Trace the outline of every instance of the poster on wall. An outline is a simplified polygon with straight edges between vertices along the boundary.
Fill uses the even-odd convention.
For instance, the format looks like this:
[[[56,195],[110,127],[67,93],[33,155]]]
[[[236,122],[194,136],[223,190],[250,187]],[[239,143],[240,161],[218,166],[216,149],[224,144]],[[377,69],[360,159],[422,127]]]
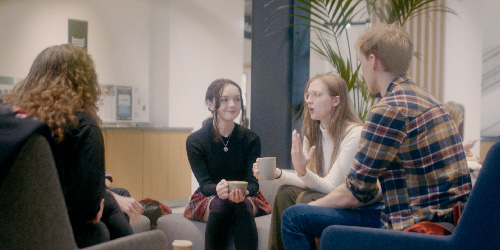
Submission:
[[[68,43],[71,43],[84,49],[87,51],[88,43],[88,22],[86,21],[76,20],[72,19],[68,19]]]
[[[131,120],[132,118],[132,87],[122,86],[118,86],[116,87],[117,99],[117,106],[116,111],[117,109],[116,118],[118,120]]]

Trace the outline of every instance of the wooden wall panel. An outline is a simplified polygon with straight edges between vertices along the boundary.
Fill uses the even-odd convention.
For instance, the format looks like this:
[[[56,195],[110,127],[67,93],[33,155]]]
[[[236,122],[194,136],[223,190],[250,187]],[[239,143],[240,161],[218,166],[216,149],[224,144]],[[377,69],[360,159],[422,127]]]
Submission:
[[[138,200],[143,197],[143,181],[142,177],[143,173],[143,131],[115,131],[110,130],[106,131],[105,152],[105,157],[106,171],[110,173],[113,177],[113,187],[117,187],[126,188],[130,192],[132,196]]]
[[[176,131],[163,132],[161,131],[144,131],[144,169],[143,178],[144,196],[158,200],[169,200],[190,197],[191,193],[191,170],[189,165],[185,148],[186,139],[190,132]]]
[[[491,147],[495,142],[496,141],[481,141],[480,144],[480,157],[481,163],[484,162],[485,158],[487,154],[487,153]]]

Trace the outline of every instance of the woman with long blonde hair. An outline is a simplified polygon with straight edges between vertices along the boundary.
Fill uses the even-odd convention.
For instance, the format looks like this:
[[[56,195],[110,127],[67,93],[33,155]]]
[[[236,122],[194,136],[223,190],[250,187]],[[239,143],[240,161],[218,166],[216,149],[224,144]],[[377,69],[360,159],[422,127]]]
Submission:
[[[305,116],[302,127],[303,143],[300,135],[297,131],[293,131],[291,153],[293,166],[295,173],[277,168],[274,177],[284,184],[278,189],[274,202],[268,246],[269,249],[284,249],[281,234],[281,217],[284,210],[290,206],[299,203],[307,203],[324,196],[345,181],[345,176],[351,167],[358,148],[362,125],[360,120],[355,113],[349,95],[346,83],[340,76],[332,74],[320,74],[309,80],[306,86],[304,97]],[[254,175],[259,178],[258,161],[253,166]]]

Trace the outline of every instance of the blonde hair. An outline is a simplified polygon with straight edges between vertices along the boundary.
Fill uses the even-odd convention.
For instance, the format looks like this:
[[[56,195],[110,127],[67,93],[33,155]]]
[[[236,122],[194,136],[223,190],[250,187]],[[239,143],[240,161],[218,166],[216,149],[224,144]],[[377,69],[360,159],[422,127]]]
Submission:
[[[456,125],[458,127],[463,122],[464,118],[463,113],[456,103],[452,102],[449,102],[445,103],[445,106]]]
[[[459,132],[463,139],[463,130],[464,112],[464,108],[461,104],[450,101],[444,104],[445,107],[448,111],[451,117],[459,131]]]
[[[355,45],[356,49],[367,57],[371,54],[375,55],[382,63],[386,71],[398,75],[402,75],[407,74],[411,62],[413,51],[413,43],[408,33],[404,30],[398,27],[386,25],[377,25],[369,29],[358,38]]]
[[[351,125],[363,125],[354,110],[353,105],[350,99],[346,82],[339,75],[327,74],[320,74],[310,79],[306,85],[305,92],[307,93],[310,83],[317,79],[321,81],[328,89],[328,93],[332,96],[339,96],[339,103],[330,121],[327,129],[328,133],[332,139],[334,147],[331,157],[331,162],[334,163],[340,151],[341,143],[347,133],[348,133],[347,128]],[[302,133],[309,142],[309,147],[317,146],[312,159],[308,165],[307,168],[322,177],[326,175],[326,173],[322,173],[324,161],[323,160],[324,156],[320,126],[320,121],[316,120],[312,120],[309,112],[307,108],[307,102],[304,100],[305,114],[302,129]],[[330,169],[331,165],[327,168]]]
[[[58,142],[62,142],[64,138],[64,132],[70,127],[75,127],[78,125],[77,112],[85,112],[90,114],[100,124],[100,120],[97,114],[97,102],[100,96],[100,89],[98,83],[93,61],[88,53],[82,49],[72,44],[62,44],[64,45],[53,46],[45,49],[36,57],[26,78],[17,84],[11,93],[6,94],[2,98],[7,101],[24,109],[29,112],[35,117],[46,122],[53,131]]]

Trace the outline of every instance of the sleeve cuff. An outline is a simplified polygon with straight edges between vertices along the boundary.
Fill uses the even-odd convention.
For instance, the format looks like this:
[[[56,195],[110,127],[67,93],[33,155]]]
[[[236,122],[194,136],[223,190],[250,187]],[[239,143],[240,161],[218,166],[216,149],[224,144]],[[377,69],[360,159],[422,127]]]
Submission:
[[[358,189],[352,185],[351,180],[348,175],[347,177],[346,175],[346,186],[356,198],[357,199],[362,203],[367,203],[374,199],[376,197],[370,192],[364,192]],[[375,193],[378,193],[378,189],[377,192]]]

